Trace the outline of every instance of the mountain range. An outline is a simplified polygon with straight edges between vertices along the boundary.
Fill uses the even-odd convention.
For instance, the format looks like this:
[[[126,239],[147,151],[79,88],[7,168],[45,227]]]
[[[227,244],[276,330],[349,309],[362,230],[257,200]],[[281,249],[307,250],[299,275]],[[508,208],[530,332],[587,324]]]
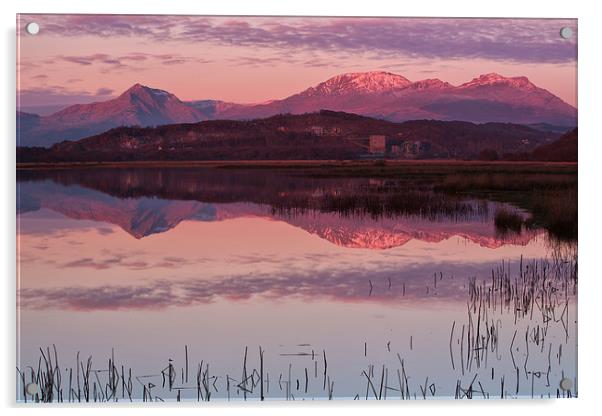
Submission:
[[[248,120],[289,113],[300,114],[323,110],[342,111],[395,122],[420,119],[468,121],[473,123],[496,122],[526,124],[546,124],[568,127],[576,126],[577,110],[550,92],[533,84],[525,77],[506,77],[493,73],[482,75],[466,83],[456,86],[438,79],[430,79],[413,82],[400,75],[382,72],[343,73],[289,97],[260,104],[239,104],[215,100],[183,101],[170,92],[136,84],[116,98],[101,102],[73,105],[47,116],[17,111],[18,146],[48,146],[64,140],[74,140],[100,133],[117,126],[153,126],[223,119],[236,120]]]

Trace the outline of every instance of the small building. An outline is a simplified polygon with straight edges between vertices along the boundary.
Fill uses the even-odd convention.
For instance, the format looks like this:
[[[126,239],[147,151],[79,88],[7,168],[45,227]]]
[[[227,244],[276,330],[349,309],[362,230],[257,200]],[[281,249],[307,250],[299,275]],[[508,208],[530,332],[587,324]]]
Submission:
[[[421,141],[418,146],[418,152],[419,154],[423,154],[427,153],[431,151],[431,142]]]
[[[403,144],[403,153],[405,157],[410,157],[410,158],[414,157],[423,156],[431,151],[431,142],[416,140],[418,141],[405,141]]]
[[[416,153],[416,149],[415,142],[411,141],[407,141],[403,143],[403,153],[407,155],[413,155]]]
[[[341,135],[342,133],[342,128],[338,127],[331,127],[330,130],[330,134],[336,136]]]
[[[390,151],[393,156],[399,156],[403,154],[403,146],[401,145],[392,145],[391,147],[391,151]]]
[[[311,133],[315,135],[320,136],[324,135],[324,128],[320,126],[311,126],[310,129]]]
[[[384,154],[386,150],[386,137],[383,135],[371,135],[369,138],[369,152],[373,154]]]

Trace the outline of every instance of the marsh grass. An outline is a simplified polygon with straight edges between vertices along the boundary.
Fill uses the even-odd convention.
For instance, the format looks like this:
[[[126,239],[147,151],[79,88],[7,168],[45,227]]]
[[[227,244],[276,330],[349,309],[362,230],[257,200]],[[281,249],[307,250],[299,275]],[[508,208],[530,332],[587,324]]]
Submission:
[[[475,372],[482,372],[484,368],[491,368],[491,378],[495,378],[495,367],[504,354],[509,354],[514,370],[500,375],[500,398],[520,394],[521,382],[530,385],[531,397],[535,397],[535,383],[543,383],[546,388],[553,386],[553,375],[559,373],[552,359],[552,350],[557,351],[557,365],[561,365],[563,348],[567,345],[571,336],[570,330],[569,303],[577,290],[577,254],[568,252],[551,259],[523,262],[522,257],[519,264],[512,267],[505,262],[493,270],[490,279],[470,279],[468,287],[467,319],[459,331],[459,323],[454,322],[451,327],[449,347],[452,368],[456,369],[455,363],[459,363],[462,376]],[[504,315],[514,318],[514,333],[511,339],[504,338],[502,319]],[[576,393],[570,391],[562,393],[562,397],[572,397]],[[558,329],[565,336],[557,337],[552,334]],[[557,389],[557,396],[561,398],[561,393]],[[509,379],[513,381],[512,386],[508,384]],[[460,347],[454,349],[456,342]]]
[[[363,216],[369,216],[375,219],[382,218],[392,218],[398,216],[414,216],[432,221],[451,220],[467,220],[488,214],[488,204],[476,204],[471,201],[465,201],[451,195],[436,194],[432,192],[403,189],[379,189],[361,188],[333,192],[324,191],[313,195],[289,195],[285,198],[274,201],[270,204],[274,213],[293,215],[316,211],[324,213],[337,213],[344,217]]]
[[[529,226],[534,227],[542,226],[548,229],[553,235],[561,240],[577,240],[578,232],[578,202],[577,187],[559,191],[552,191],[537,193],[532,196],[530,202],[530,209],[532,213],[532,217],[528,224]]]
[[[516,174],[508,173],[484,173],[472,175],[458,174],[447,176],[439,183],[434,186],[435,191],[451,194],[482,197],[513,204],[529,212],[531,217],[520,224],[531,228],[544,228],[549,231],[552,237],[567,241],[577,240],[578,226],[577,212],[578,208],[577,175],[561,173],[538,173]],[[495,218],[495,226],[502,232],[519,232],[519,218],[511,213],[507,212],[498,212]]]
[[[523,217],[517,212],[504,207],[496,210],[494,218],[494,224],[497,230],[503,235],[507,234],[514,233],[520,234],[522,230],[523,224]]]
[[[443,180],[435,185],[436,190],[448,192],[474,192],[472,191],[491,192],[533,191],[571,189],[577,186],[577,179],[576,174],[556,173],[532,173],[534,172],[523,173],[519,171],[515,172],[495,172],[489,173],[483,172],[461,173],[463,174],[456,173],[444,176]]]

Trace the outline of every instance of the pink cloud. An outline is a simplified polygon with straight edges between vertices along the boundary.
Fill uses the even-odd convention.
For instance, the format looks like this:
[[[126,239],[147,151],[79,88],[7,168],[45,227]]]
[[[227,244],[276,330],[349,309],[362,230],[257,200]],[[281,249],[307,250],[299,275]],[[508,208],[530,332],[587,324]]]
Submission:
[[[560,27],[569,26],[577,33],[577,23],[575,19],[507,19],[455,18],[445,19],[405,18],[309,18],[169,16],[82,15],[22,15],[23,26],[33,18],[41,23],[42,33],[52,36],[138,37],[156,41],[211,42],[224,45],[259,47],[288,50],[359,51],[372,51],[379,57],[395,55],[417,58],[461,59],[474,58],[521,62],[545,62],[549,63],[572,62],[576,60],[576,35],[570,40],[562,39],[559,35]]]

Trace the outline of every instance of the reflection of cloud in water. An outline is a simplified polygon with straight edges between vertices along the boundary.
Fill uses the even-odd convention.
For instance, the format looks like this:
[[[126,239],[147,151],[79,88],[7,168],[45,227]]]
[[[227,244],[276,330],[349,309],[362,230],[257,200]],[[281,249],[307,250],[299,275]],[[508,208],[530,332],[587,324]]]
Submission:
[[[144,270],[158,268],[179,268],[198,263],[198,261],[168,256],[153,262],[149,262],[141,260],[129,260],[132,256],[128,254],[111,254],[113,256],[97,260],[90,257],[81,258],[58,265],[61,268],[88,268],[98,270],[108,269],[112,267],[122,267],[131,270]],[[199,262],[203,261],[201,258]]]
[[[102,235],[108,235],[114,232],[110,225],[108,226],[98,221],[81,219],[76,222],[59,212],[41,207],[37,210],[19,214],[17,217],[19,228],[19,234],[26,235],[31,235],[43,237],[60,237],[65,236],[70,232],[76,230],[86,231],[90,230],[94,230]]]
[[[465,300],[467,277],[475,275],[487,275],[496,264],[483,263],[457,265],[441,264],[422,265],[414,264],[400,271],[391,269],[378,271],[354,270],[336,270],[281,273],[277,276],[264,274],[242,275],[219,279],[206,279],[198,278],[179,280],[154,280],[135,285],[104,285],[88,287],[24,288],[19,291],[20,306],[31,309],[111,310],[120,309],[154,309],[189,306],[212,302],[220,298],[230,300],[241,300],[257,297],[276,299],[284,297],[294,297],[309,301],[316,299],[328,299],[341,302],[367,302],[386,303],[403,302],[422,299],[456,301]]]
[[[114,231],[113,229],[106,227],[99,227],[96,229],[99,234],[104,235],[112,234]]]

